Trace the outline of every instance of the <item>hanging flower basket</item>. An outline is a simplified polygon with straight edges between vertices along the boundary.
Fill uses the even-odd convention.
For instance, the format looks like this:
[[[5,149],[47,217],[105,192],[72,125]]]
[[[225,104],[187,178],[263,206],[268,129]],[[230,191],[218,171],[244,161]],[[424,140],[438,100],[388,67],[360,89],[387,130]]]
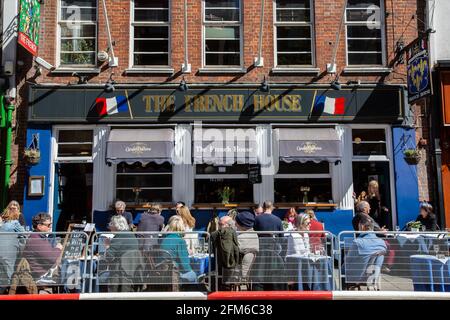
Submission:
[[[24,150],[24,158],[27,164],[34,165],[38,164],[40,161],[40,150],[31,148],[28,148]]]
[[[421,158],[421,154],[419,150],[415,149],[407,149],[403,152],[405,161],[410,165],[416,165],[420,162]]]

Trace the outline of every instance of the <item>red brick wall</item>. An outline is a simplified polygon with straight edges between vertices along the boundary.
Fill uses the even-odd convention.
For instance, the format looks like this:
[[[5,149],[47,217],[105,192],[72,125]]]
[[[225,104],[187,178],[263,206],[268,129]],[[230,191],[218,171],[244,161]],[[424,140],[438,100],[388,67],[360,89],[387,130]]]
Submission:
[[[253,62],[258,53],[258,41],[260,22],[260,0],[243,0],[243,50],[244,66],[249,72],[242,74],[199,75],[197,70],[202,67],[202,12],[200,0],[188,0],[188,24],[189,62],[192,66],[192,73],[183,75],[188,83],[260,83],[265,75],[269,82],[292,83],[329,83],[333,77],[326,74],[326,64],[331,61],[344,0],[314,0],[316,64],[322,74],[317,77],[298,74],[294,75],[275,75],[270,72],[274,64],[273,11],[273,1],[266,0],[265,6],[263,48],[264,68],[252,68]],[[114,70],[114,79],[119,83],[155,83],[170,82],[179,83],[181,76],[180,70],[184,59],[184,0],[171,0],[171,64],[175,71],[175,76],[144,74],[146,75],[126,75],[125,71],[129,65],[129,38],[130,0],[108,0],[107,5],[112,31],[112,38],[115,42],[114,52],[119,58],[119,67]],[[43,69],[41,76],[35,77],[35,70],[31,66],[31,60],[27,52],[19,49],[19,60],[24,61],[24,66],[19,69],[19,73],[15,137],[13,151],[16,162],[12,169],[11,191],[10,198],[21,200],[23,196],[23,185],[25,178],[25,170],[23,166],[16,166],[19,159],[18,150],[23,150],[25,142],[28,86],[25,81],[40,83],[76,84],[77,78],[67,75],[54,75]],[[407,44],[417,37],[418,20],[414,16],[418,8],[418,3],[422,4],[424,0],[385,0],[385,10],[389,13],[386,19],[386,44],[388,65],[393,65],[395,54],[395,43],[401,39]],[[56,65],[56,50],[57,0],[46,0],[42,6],[41,33],[39,56]],[[383,83],[406,84],[406,70],[405,65],[394,66],[393,72],[387,75],[341,75],[340,80],[343,84],[350,80],[360,80],[364,83]],[[107,50],[107,37],[104,13],[101,5],[99,9],[98,50]],[[346,57],[345,44],[345,30],[343,26],[337,53],[337,64],[339,74],[345,66]],[[104,63],[100,75],[90,76],[89,84],[104,84],[109,77],[109,71]],[[419,169],[421,196],[427,198],[428,176],[425,169]],[[424,20],[422,13],[420,20]]]

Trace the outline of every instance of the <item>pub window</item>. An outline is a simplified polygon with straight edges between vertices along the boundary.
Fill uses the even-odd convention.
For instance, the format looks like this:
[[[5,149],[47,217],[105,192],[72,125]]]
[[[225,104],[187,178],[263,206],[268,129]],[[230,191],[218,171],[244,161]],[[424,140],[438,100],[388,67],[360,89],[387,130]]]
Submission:
[[[349,66],[368,65],[384,65],[385,56],[384,35],[384,30],[383,17],[384,13],[383,0],[348,0],[346,11],[346,25],[347,47],[347,63]]]
[[[242,63],[241,50],[242,45],[241,36],[242,31],[241,26],[241,1],[237,0],[204,0],[204,18],[203,22],[204,32],[204,65],[216,67],[225,66],[235,66],[239,67]]]
[[[136,204],[144,202],[151,202],[168,203],[172,202],[172,165],[167,162],[162,164],[158,164],[151,162],[145,165],[139,162],[132,164],[122,162],[117,165],[116,182],[116,198],[126,202]]]
[[[313,17],[311,7],[311,0],[276,0],[276,10],[274,26],[276,41],[276,52],[275,57],[276,65],[285,67],[294,66],[309,66],[313,65]]]
[[[216,166],[205,164],[196,165],[195,186],[195,203],[220,203],[221,199],[218,192],[227,186],[232,190],[234,190],[234,194],[230,198],[230,202],[235,202],[240,203],[253,201],[253,185],[249,183],[248,176],[248,164],[236,164],[229,166]]]
[[[386,133],[384,129],[352,129],[352,135],[353,155],[357,156],[386,155]]]
[[[57,157],[60,158],[85,157],[92,157],[93,137],[93,130],[59,130],[57,135],[58,140]]]
[[[78,66],[91,67],[96,65],[97,39],[97,0],[61,0],[60,5],[58,25],[59,27],[59,64],[64,67],[67,66]]]
[[[304,163],[295,162],[289,163],[280,161],[278,173],[275,176],[274,188],[275,190],[275,202],[280,203],[284,203],[297,202],[301,203],[305,202],[328,203],[333,203],[330,163],[326,161],[316,163],[311,161]]]
[[[132,61],[134,67],[159,66],[169,66],[170,39],[170,23],[169,0],[158,0],[154,1],[142,0],[134,0],[132,3],[133,7],[131,35],[132,43]]]

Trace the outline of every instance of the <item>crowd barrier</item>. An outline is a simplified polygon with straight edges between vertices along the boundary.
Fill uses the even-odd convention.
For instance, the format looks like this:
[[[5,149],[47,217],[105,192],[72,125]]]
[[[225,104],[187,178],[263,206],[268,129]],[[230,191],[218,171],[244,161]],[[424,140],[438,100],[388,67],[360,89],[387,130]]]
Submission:
[[[168,297],[191,292],[221,292],[232,291],[230,295],[262,295],[257,291],[270,292],[282,292],[297,295],[301,292],[340,292],[354,290],[368,290],[389,292],[393,295],[397,292],[450,292],[449,234],[445,232],[363,232],[345,231],[336,236],[326,231],[291,231],[287,232],[216,232],[209,234],[205,232],[103,232],[88,236],[85,232],[31,233],[0,233],[0,289],[2,294],[38,293],[43,290],[51,293],[78,294],[91,294],[99,298],[109,295],[141,294],[150,298],[154,292],[165,292]],[[344,299],[350,295],[338,296]]]

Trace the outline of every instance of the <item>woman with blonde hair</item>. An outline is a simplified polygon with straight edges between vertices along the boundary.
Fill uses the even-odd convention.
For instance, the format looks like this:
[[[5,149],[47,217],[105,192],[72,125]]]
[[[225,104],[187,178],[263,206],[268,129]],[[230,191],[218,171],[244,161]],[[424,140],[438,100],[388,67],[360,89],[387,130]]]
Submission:
[[[381,206],[381,199],[379,189],[379,183],[375,180],[371,180],[368,185],[368,189],[367,196],[365,200],[370,204],[370,210],[369,215],[377,222],[380,227],[386,227],[388,218],[387,220],[388,209]]]
[[[16,211],[18,215],[18,218],[14,220],[18,220],[21,226],[25,226],[26,224],[25,220],[22,213],[20,211],[20,206],[18,202],[14,200],[13,200],[9,202],[9,203],[2,213],[1,217],[3,221],[6,220],[2,217],[5,215],[7,216],[13,214],[11,215],[16,215]]]
[[[311,219],[309,215],[305,213],[301,213],[296,217],[295,222],[296,231],[300,232],[291,233],[288,239],[288,246],[287,255],[297,255],[306,256],[311,252],[310,247],[309,237],[307,232],[301,232],[304,231],[310,231]]]
[[[196,219],[195,221],[195,219],[191,214],[189,210],[186,206],[182,206],[176,210],[177,214],[177,216],[181,217],[182,221],[184,225],[184,231],[187,232],[192,232],[195,226]],[[190,254],[195,254],[197,250],[198,244],[199,246],[198,234],[192,233],[188,233],[184,235],[184,238],[186,242],[188,250]]]

